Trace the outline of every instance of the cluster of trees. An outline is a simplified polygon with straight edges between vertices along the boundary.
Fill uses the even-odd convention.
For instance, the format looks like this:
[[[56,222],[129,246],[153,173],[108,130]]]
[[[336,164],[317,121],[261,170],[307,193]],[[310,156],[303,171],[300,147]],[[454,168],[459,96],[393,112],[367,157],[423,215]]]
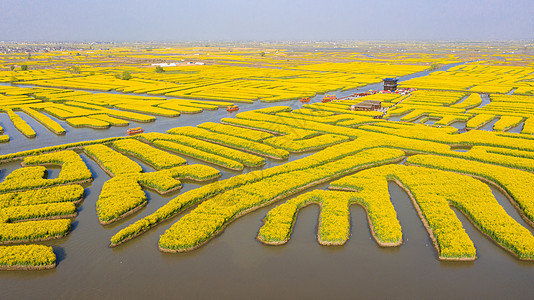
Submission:
[[[115,76],[117,79],[128,80],[132,78],[132,76],[130,72],[128,71],[123,71],[122,74],[116,74]]]

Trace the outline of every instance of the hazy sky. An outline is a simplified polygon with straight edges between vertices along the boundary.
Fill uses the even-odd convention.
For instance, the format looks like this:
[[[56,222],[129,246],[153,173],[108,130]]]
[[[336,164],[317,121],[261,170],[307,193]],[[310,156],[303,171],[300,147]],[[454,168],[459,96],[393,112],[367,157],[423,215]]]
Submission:
[[[236,0],[218,1],[196,0],[187,1],[113,0],[0,0],[0,40],[9,41],[184,41],[207,40],[427,40],[493,40],[534,39],[534,0],[332,0],[328,1],[308,0]]]

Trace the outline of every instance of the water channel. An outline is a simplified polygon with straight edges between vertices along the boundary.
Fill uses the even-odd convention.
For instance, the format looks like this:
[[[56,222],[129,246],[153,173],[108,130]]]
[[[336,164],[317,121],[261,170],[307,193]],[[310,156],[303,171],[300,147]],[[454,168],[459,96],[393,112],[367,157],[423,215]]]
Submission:
[[[534,264],[516,259],[482,234],[460,212],[456,212],[477,248],[478,258],[475,262],[440,262],[425,229],[405,192],[393,183],[389,184],[390,194],[403,230],[404,242],[402,246],[393,248],[380,248],[372,238],[364,210],[358,206],[351,207],[351,237],[344,246],[321,246],[316,241],[319,207],[312,205],[300,211],[290,242],[283,246],[265,246],[254,239],[266,214],[274,205],[257,210],[230,224],[223,233],[201,248],[188,253],[170,254],[158,251],[157,246],[160,235],[188,211],[160,225],[139,237],[113,249],[107,247],[111,236],[132,222],[152,213],[178,194],[200,186],[186,181],[182,190],[164,197],[147,190],[149,202],[146,208],[116,224],[103,226],[98,223],[95,206],[102,185],[110,178],[92,160],[82,155],[96,180],[85,188],[86,197],[79,209],[79,215],[74,221],[74,229],[67,238],[42,243],[53,246],[59,262],[56,269],[36,272],[18,271],[0,271],[0,299],[154,299],[163,298],[196,299],[200,298],[229,299],[241,298],[268,299],[323,299],[328,298],[357,299],[482,299],[530,299],[534,291],[531,278],[534,273]],[[12,139],[10,143],[0,145],[2,154],[51,145],[123,135],[125,127],[115,127],[105,130],[74,128],[62,123],[68,131],[66,136],[57,137],[28,116],[20,115],[37,131],[38,137],[32,141],[20,135],[2,113],[0,122]],[[221,109],[175,118],[157,117],[157,122],[138,124],[148,131],[162,132],[175,126],[193,126],[206,121],[216,121],[232,115]],[[511,216],[526,226],[515,210],[498,190],[492,189],[495,196]],[[0,180],[20,166],[17,161],[0,165]],[[240,112],[274,105],[257,102],[253,104],[240,104]],[[225,179],[240,173],[217,167]],[[279,103],[299,109],[302,104],[298,100]],[[268,159],[265,168],[285,163]],[[352,94],[353,90],[334,93],[339,96]],[[357,90],[377,89],[380,85],[372,85]],[[291,155],[291,161],[310,154]],[[57,176],[57,169],[50,168],[49,176]],[[154,170],[138,161],[146,172]],[[318,94],[311,102],[319,102],[322,96]],[[193,159],[188,159],[188,163],[200,163]],[[315,188],[327,188],[327,183]]]

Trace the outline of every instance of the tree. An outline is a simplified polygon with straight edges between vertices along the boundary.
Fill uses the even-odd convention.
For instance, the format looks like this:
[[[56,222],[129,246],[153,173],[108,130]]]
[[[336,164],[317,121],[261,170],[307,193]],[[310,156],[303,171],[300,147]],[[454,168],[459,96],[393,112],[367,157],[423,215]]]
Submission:
[[[28,65],[21,65],[21,70],[23,71],[27,71],[28,69]]]
[[[131,73],[128,71],[123,71],[121,79],[124,80],[128,80],[132,78]]]
[[[159,66],[155,66],[157,67],[155,69],[156,73],[162,73],[166,71],[162,68],[164,67]]]
[[[432,63],[429,69],[429,71],[433,71],[437,70],[440,66],[436,63]]]
[[[265,56],[265,52],[261,51],[263,52],[260,52],[260,56],[263,57]]]
[[[11,65],[10,68],[11,72],[12,71],[15,69],[15,65]]]
[[[27,58],[29,60],[33,59],[32,58],[31,53],[28,53]]]
[[[75,74],[79,74],[80,73],[80,69],[79,66],[73,66],[70,68],[70,72]]]

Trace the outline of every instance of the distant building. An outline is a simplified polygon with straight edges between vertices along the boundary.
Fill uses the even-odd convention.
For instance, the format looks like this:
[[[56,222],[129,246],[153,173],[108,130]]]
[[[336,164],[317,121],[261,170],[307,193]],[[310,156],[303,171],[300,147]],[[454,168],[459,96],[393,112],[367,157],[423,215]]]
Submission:
[[[367,100],[351,106],[350,109],[350,110],[355,111],[370,111],[378,109],[382,108],[381,107],[381,101],[371,100]]]
[[[382,89],[390,91],[395,91],[397,88],[397,83],[398,79],[396,78],[385,78],[383,81],[384,88]]]
[[[177,65],[174,63],[155,63],[153,64],[152,65],[152,66],[167,67],[173,67]]]

